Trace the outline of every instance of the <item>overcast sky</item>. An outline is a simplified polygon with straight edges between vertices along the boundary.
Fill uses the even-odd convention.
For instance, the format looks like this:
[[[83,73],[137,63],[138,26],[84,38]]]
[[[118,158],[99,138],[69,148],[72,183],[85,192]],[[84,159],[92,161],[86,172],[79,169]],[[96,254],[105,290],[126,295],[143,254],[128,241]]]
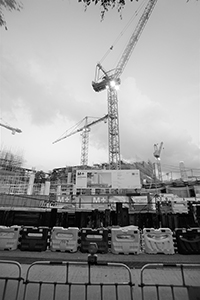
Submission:
[[[48,171],[54,168],[80,164],[81,152],[81,137],[78,133],[55,144],[51,143],[64,134],[66,130],[73,126],[85,117],[90,116],[91,121],[107,113],[107,91],[96,93],[92,88],[91,83],[94,78],[96,65],[114,43],[114,47],[102,64],[107,71],[115,67],[126,44],[138,21],[136,17],[126,31],[124,31],[126,25],[144,0],[137,2],[128,2],[122,13],[122,20],[116,10],[109,11],[101,23],[100,16],[100,8],[92,4],[85,13],[83,4],[73,0],[22,0],[23,6],[21,12],[5,12],[8,30],[1,28],[0,57],[1,68],[0,73],[0,122],[20,128],[22,133],[13,135],[6,129],[0,126],[0,147],[24,155],[25,167]],[[199,1],[191,0],[158,0],[153,12],[143,32],[121,77],[121,85],[118,93],[121,155],[122,159],[130,161],[154,161],[153,152],[155,144],[165,143],[161,155],[161,164],[165,171],[175,170],[182,160],[188,169],[200,169],[200,69],[199,18],[200,8]],[[101,122],[91,128],[89,146],[89,164],[108,162],[108,125]]]

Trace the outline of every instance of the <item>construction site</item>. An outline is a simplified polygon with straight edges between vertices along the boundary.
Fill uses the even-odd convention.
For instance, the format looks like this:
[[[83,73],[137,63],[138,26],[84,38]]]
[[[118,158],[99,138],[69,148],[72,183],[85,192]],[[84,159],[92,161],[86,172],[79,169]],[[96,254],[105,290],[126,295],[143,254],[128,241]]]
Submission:
[[[33,228],[45,227],[52,228],[57,227],[65,229],[73,227],[81,229],[87,228],[99,236],[99,228],[109,229],[115,226],[121,227],[134,226],[141,230],[148,228],[154,229],[167,228],[172,232],[178,228],[195,229],[195,233],[191,230],[191,234],[199,237],[200,217],[200,177],[197,170],[190,175],[183,162],[179,162],[179,176],[175,179],[169,177],[164,179],[164,174],[162,170],[162,157],[163,141],[156,141],[152,147],[152,151],[155,161],[146,161],[130,163],[121,160],[118,104],[118,88],[121,82],[121,76],[146,25],[158,0],[149,0],[147,4],[115,68],[111,70],[105,70],[101,63],[96,64],[95,78],[92,82],[92,88],[97,93],[107,91],[107,104],[108,110],[106,114],[100,118],[90,121],[89,117],[85,117],[61,137],[52,143],[56,143],[77,133],[81,133],[82,137],[80,166],[65,166],[61,168],[54,168],[50,173],[23,168],[21,159],[8,152],[2,152],[0,159],[0,227],[25,226]],[[88,149],[90,127],[103,122],[107,123],[108,129],[108,163],[88,165]],[[4,127],[14,133],[22,133],[20,129],[1,123],[0,126]],[[199,241],[190,251],[198,254],[200,253]],[[186,243],[190,243],[190,237]],[[125,252],[131,252],[131,248]]]

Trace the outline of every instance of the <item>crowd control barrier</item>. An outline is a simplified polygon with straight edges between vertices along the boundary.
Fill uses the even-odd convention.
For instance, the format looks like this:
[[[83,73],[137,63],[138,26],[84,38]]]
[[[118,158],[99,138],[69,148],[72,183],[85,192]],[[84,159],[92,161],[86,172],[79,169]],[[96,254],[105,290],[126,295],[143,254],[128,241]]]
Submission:
[[[175,234],[176,238],[177,246],[178,253],[183,254],[200,254],[200,227],[198,228],[187,228],[189,229],[183,228],[178,228],[175,230]]]
[[[143,232],[144,251],[149,254],[156,254],[160,253],[167,254],[174,254],[174,246],[172,232],[169,228],[161,228],[157,229],[151,228],[145,228],[144,227]]]
[[[131,269],[123,263],[98,262],[96,255],[90,254],[87,261],[83,262],[67,261],[37,261],[28,266],[22,266],[18,263],[13,261],[0,261],[0,300],[57,300],[62,299],[75,300],[79,299],[92,300],[96,299],[107,300],[131,300],[135,299],[140,300],[195,300],[199,299],[200,291],[200,264],[166,264],[158,263],[144,265],[139,272]]]
[[[115,254],[138,254],[140,251],[140,233],[138,228],[134,226],[125,226],[127,227],[112,228],[111,231],[111,252]]]
[[[0,299],[3,300],[18,300],[19,293],[23,282],[22,273],[22,268],[20,264],[18,262],[14,261],[0,260]]]
[[[49,228],[47,227],[34,227],[28,226],[26,227],[22,227],[21,233],[20,244],[20,250],[25,251],[43,251],[47,250],[47,248],[49,241]]]
[[[107,253],[108,251],[108,229],[104,228],[96,229],[86,228],[82,228],[80,232],[80,237],[81,241],[80,248],[81,252],[88,252],[88,250],[91,242],[92,243],[96,243],[98,248],[98,252],[103,253]]]
[[[0,226],[0,250],[16,250],[18,246],[19,237],[20,229],[21,231],[21,226],[14,226],[8,227],[4,226]]]
[[[126,265],[119,263],[102,263],[98,265],[98,262],[94,265],[87,262],[51,262],[46,261],[42,262],[36,262],[29,266],[25,278],[24,283],[23,300],[38,300],[47,299],[51,300],[64,299],[69,299],[73,300],[78,299],[84,299],[91,300],[98,299],[107,300],[105,299],[113,300],[124,299],[133,300],[133,284],[131,275],[131,271]],[[62,274],[64,276],[58,276],[58,274]],[[118,273],[122,276],[117,276]]]
[[[142,267],[140,274],[140,281],[139,285],[141,288],[141,300],[146,300],[198,300],[200,293],[200,264],[164,264],[148,264]],[[151,276],[154,276],[152,281]]]
[[[52,232],[51,230],[50,246],[50,250],[53,251],[58,251],[65,252],[63,251],[75,252],[77,251],[78,243],[78,238],[79,228],[73,227],[64,228],[62,227],[53,227]]]

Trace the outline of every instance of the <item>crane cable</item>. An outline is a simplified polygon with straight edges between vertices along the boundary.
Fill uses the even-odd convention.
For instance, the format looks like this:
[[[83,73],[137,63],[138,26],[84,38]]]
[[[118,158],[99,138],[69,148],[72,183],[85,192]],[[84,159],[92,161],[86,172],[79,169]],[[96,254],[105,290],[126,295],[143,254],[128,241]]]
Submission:
[[[138,15],[139,13],[143,8],[145,4],[146,0],[143,0],[138,8],[139,9],[136,9],[134,13],[123,29],[114,41],[112,45],[110,47],[106,52],[100,61],[100,63],[102,63],[113,49],[130,26],[134,20]]]
[[[99,117],[87,116],[85,117],[79,121],[79,122],[72,126],[63,133],[58,139],[61,139],[65,137],[66,135],[70,134],[79,130],[81,125],[83,126],[81,127],[84,127],[83,122],[90,118],[93,119],[91,118],[95,119],[99,119]]]

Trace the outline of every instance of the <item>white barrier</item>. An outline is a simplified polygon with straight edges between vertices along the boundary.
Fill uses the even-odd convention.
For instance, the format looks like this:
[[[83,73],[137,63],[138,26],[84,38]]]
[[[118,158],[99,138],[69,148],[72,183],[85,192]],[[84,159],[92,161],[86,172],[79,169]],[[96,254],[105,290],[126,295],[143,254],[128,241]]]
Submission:
[[[65,252],[63,251],[75,252],[77,251],[78,243],[78,238],[79,228],[73,227],[64,228],[62,227],[53,227],[51,234],[50,245],[50,250],[53,251],[58,251]]]
[[[161,228],[157,229],[151,228],[144,228],[143,230],[144,250],[146,253],[151,254],[156,254],[160,253],[167,254],[174,254],[174,248],[172,232],[169,228]]]
[[[139,229],[135,226],[125,226],[127,227],[112,228],[111,231],[111,252],[115,254],[121,254],[119,253],[128,254],[132,254],[130,253],[138,254],[140,251],[140,234]]]
[[[14,226],[8,227],[4,226],[0,226],[0,250],[16,250],[18,246],[19,235],[21,228],[21,226]]]

